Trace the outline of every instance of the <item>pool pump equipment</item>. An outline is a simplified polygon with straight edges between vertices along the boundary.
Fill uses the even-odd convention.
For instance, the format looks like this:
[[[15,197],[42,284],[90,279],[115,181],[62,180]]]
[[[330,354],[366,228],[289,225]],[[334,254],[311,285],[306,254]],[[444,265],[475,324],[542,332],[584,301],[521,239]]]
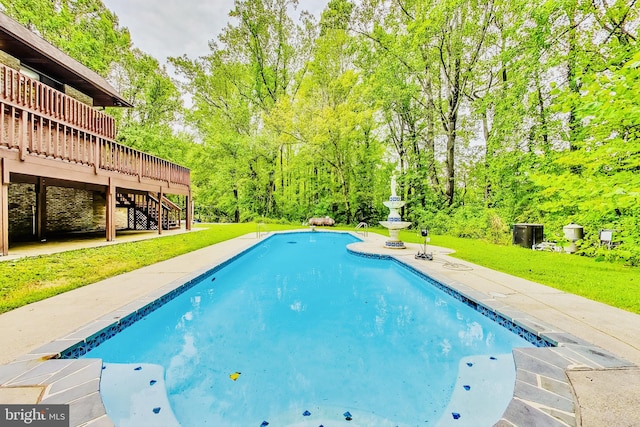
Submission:
[[[433,260],[433,254],[431,253],[427,253],[426,250],[427,242],[431,240],[428,236],[428,230],[426,229],[421,229],[421,234],[424,238],[424,244],[423,242],[422,252],[419,251],[415,256],[415,259],[429,260]]]

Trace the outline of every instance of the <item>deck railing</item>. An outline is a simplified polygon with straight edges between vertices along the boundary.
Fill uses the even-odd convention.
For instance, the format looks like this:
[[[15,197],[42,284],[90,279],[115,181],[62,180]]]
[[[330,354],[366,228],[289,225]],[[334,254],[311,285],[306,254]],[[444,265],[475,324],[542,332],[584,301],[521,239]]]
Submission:
[[[183,185],[190,185],[190,171],[186,168],[115,142],[115,123],[113,118],[56,90],[26,76],[13,69],[0,64],[0,147],[18,150],[22,160],[29,154],[93,167],[96,173],[101,169]]]
[[[0,97],[5,103],[37,113],[41,116],[59,121],[63,124],[76,127],[109,139],[115,139],[116,132],[114,119],[100,111],[40,82],[22,74],[18,71],[4,65],[0,64]]]

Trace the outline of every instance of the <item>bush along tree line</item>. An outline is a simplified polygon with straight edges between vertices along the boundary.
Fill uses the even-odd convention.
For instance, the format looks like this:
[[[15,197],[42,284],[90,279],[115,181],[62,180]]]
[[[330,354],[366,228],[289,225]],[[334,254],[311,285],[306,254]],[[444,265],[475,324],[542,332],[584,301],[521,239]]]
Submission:
[[[546,239],[562,241],[562,227],[572,222],[586,227],[579,253],[640,265],[640,55],[637,42],[640,19],[637,1],[409,0],[330,0],[319,19],[298,9],[297,0],[236,0],[221,34],[211,34],[210,53],[200,58],[179,57],[170,59],[180,78],[174,81],[156,59],[130,46],[129,34],[99,0],[0,0],[6,12],[104,75],[135,105],[135,109],[110,111],[118,118],[120,142],[191,167],[197,218],[204,220],[243,222],[261,217],[300,223],[313,216],[331,216],[340,224],[375,223],[388,215],[382,201],[388,199],[390,175],[396,173],[401,197],[407,201],[402,218],[435,232],[508,243],[513,223],[544,223]],[[599,230],[612,229],[619,245],[612,251],[599,244]],[[184,109],[181,96],[188,92],[193,105]]]

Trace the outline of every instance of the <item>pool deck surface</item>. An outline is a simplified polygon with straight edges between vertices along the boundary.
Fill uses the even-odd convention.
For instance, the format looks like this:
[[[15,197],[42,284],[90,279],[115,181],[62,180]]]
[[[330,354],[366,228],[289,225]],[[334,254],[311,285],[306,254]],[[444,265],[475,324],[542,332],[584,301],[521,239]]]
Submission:
[[[513,351],[518,372],[514,399],[498,426],[639,426],[640,419],[640,316],[603,304],[450,257],[451,250],[432,246],[426,248],[434,254],[434,261],[414,259],[420,247],[409,243],[406,249],[394,250],[384,248],[385,237],[370,232],[362,242],[350,245],[351,250],[359,253],[391,256],[502,313],[514,312],[513,317],[558,340],[560,346],[551,350],[539,348]],[[52,367],[46,372],[37,372],[45,364],[37,355],[46,356],[47,344],[68,338],[85,325],[102,321],[115,311],[136,301],[150,301],[148,296],[227,260],[258,242],[256,234],[250,234],[68,292],[0,315],[0,403],[72,403],[72,425],[108,426],[113,424],[98,407],[100,366],[88,360],[57,360],[46,362]],[[50,244],[17,251],[4,260],[74,249],[81,246]],[[71,376],[87,376],[77,387],[64,386]],[[159,237],[150,233],[141,238]],[[75,366],[72,375],[65,372]],[[31,375],[21,373],[27,367]]]

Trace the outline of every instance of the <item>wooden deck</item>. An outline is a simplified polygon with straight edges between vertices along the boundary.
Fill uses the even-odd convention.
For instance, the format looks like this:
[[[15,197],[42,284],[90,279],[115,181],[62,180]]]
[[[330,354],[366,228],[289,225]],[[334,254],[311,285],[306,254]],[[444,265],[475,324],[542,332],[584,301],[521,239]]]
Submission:
[[[149,192],[157,194],[160,201],[166,193],[185,196],[189,207],[191,202],[190,169],[119,144],[115,140],[116,132],[114,119],[100,111],[38,81],[30,78],[9,67],[0,64],[0,181],[2,188],[0,192],[0,252],[6,255],[8,248],[8,184],[13,183],[33,183],[37,185],[53,185],[99,191],[107,193],[107,240],[113,240],[115,236],[114,219],[117,193],[130,193]],[[191,210],[187,209],[187,225],[191,222]]]

